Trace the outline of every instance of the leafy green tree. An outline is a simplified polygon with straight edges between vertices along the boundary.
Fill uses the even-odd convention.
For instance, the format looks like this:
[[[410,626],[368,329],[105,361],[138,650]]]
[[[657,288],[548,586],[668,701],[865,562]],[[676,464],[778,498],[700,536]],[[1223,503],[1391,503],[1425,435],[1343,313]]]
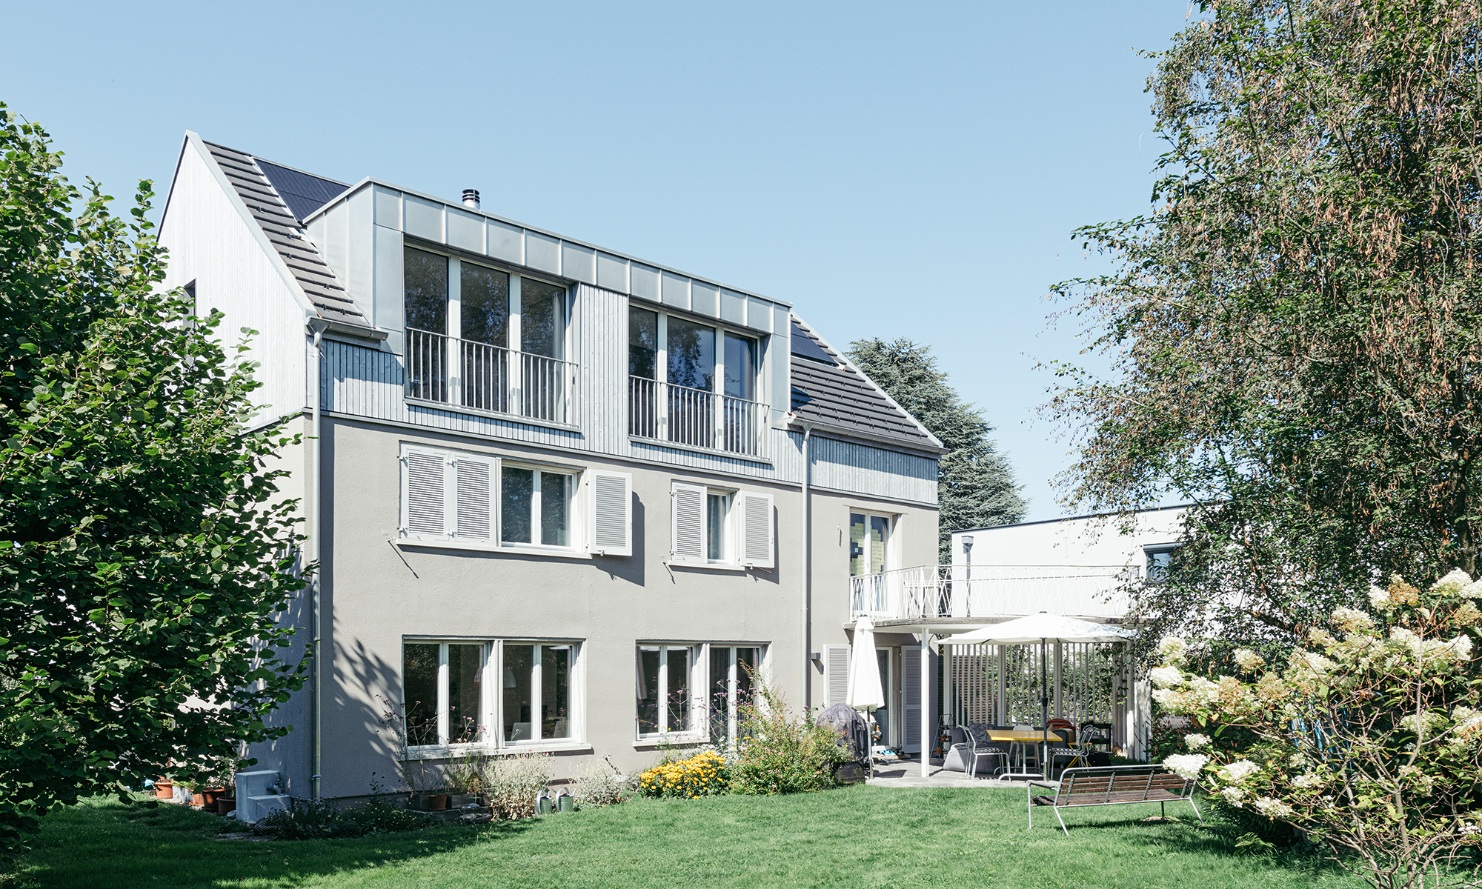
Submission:
[[[295,567],[294,501],[279,498],[267,464],[288,440],[279,431],[245,431],[254,381],[240,354],[228,357],[211,337],[220,315],[194,321],[192,302],[179,292],[160,293],[164,257],[145,219],[150,190],[143,182],[130,221],[114,217],[95,182],[81,191],[66,181],[44,131],[0,105],[0,411],[0,853],[48,810],[88,794],[137,788],[148,777],[169,773],[190,776],[236,758],[239,743],[273,736],[264,716],[302,681],[301,667],[280,657],[289,635],[273,617],[305,583]]]
[[[943,558],[950,558],[950,531],[1014,523],[1022,518],[1026,505],[1007,459],[998,450],[991,437],[992,427],[978,409],[962,401],[928,347],[903,338],[887,342],[877,338],[851,342],[849,357],[869,377],[940,440],[946,451],[940,459],[939,490],[940,516],[940,551]]]
[[[1200,3],[1201,14],[1160,53],[1149,84],[1159,131],[1168,143],[1148,215],[1082,229],[1077,235],[1115,260],[1114,272],[1058,287],[1114,370],[1103,380],[1068,365],[1049,411],[1080,432],[1081,454],[1066,480],[1071,503],[1094,510],[1130,510],[1171,497],[1197,501],[1168,582],[1142,588],[1139,605],[1158,630],[1271,650],[1291,647],[1338,605],[1350,605],[1379,577],[1437,575],[1454,566],[1477,571],[1482,459],[1482,148],[1476,136],[1482,128],[1482,6],[1453,0],[1225,0]]]

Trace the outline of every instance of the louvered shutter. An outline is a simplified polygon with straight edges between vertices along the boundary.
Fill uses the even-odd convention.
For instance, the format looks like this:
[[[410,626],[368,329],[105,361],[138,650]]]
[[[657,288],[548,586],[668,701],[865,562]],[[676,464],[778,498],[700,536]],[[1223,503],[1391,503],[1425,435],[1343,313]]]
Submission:
[[[672,490],[671,527],[672,532],[671,555],[674,560],[705,562],[705,515],[706,489],[699,486],[675,483]]]
[[[903,747],[906,753],[920,752],[921,729],[920,724],[922,703],[920,692],[921,675],[920,646],[908,646],[901,649],[901,669],[902,727],[905,740]]]
[[[628,556],[632,555],[631,519],[632,479],[631,474],[591,470],[591,493],[589,547],[591,551],[611,556]]]
[[[773,500],[771,494],[743,491],[738,495],[741,505],[741,564],[751,567],[770,568],[775,566]]]
[[[446,506],[446,456],[438,451],[407,450],[403,456],[404,498],[403,528],[410,537],[442,537],[447,535]]]
[[[491,508],[491,482],[493,475],[492,461],[479,458],[459,457],[455,462],[456,488],[456,537],[461,540],[486,541],[492,539]]]
[[[825,685],[825,705],[830,706],[841,703],[847,703],[848,675],[850,661],[848,645],[824,645]]]

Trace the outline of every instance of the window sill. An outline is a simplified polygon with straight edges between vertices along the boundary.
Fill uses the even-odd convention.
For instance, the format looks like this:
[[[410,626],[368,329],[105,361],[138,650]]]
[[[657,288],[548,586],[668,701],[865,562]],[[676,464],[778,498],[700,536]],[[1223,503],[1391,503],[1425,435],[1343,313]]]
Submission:
[[[690,445],[643,436],[630,434],[629,439],[634,443],[683,452],[717,456],[744,461],[770,468],[774,465],[770,458],[762,456],[751,455],[719,449]]]
[[[488,744],[410,748],[406,751],[406,759],[414,761],[427,761],[472,756],[508,756],[534,752],[551,752],[588,753],[594,752],[592,746],[584,741],[563,739],[537,742],[517,742],[500,746]]]
[[[754,569],[750,566],[745,566],[733,563],[720,563],[667,560],[662,564],[669,568],[687,569],[723,573],[744,574]]]
[[[640,750],[648,750],[657,749],[668,746],[693,746],[708,743],[708,739],[703,734],[687,733],[685,734],[670,734],[661,736],[645,737],[637,739],[633,743],[634,748]]]
[[[398,548],[461,551],[520,557],[539,556],[565,559],[588,560],[593,559],[593,554],[584,551],[551,547],[525,546],[501,546],[467,541],[412,538],[393,538],[390,542]]]
[[[404,400],[408,407],[439,410],[455,413],[501,420],[520,424],[552,429],[568,432],[581,432],[579,425],[535,418],[515,414],[484,410],[457,404],[407,396]]]

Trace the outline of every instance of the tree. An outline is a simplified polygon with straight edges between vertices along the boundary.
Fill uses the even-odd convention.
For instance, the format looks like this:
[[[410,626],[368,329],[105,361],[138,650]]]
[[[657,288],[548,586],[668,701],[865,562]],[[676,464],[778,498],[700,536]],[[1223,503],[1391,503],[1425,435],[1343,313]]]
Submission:
[[[1338,608],[1332,616],[1332,632],[1319,628],[1282,664],[1268,664],[1252,650],[1239,650],[1234,661],[1244,679],[1226,675],[1215,680],[1183,671],[1185,643],[1170,637],[1159,646],[1165,663],[1151,672],[1156,698],[1173,713],[1189,717],[1197,731],[1184,737],[1191,752],[1168,757],[1164,764],[1188,777],[1197,778],[1219,802],[1292,827],[1326,847],[1337,862],[1361,875],[1377,889],[1476,884],[1482,864],[1482,715],[1476,707],[1482,688],[1482,660],[1477,660],[1482,585],[1458,569],[1423,591],[1395,577],[1386,589],[1372,589],[1368,610]]]
[[[877,338],[852,342],[848,356],[869,377],[940,440],[944,448],[939,471],[940,555],[950,560],[950,531],[993,526],[1020,521],[1026,506],[1007,460],[999,451],[990,436],[993,429],[978,409],[962,401],[928,347],[903,338],[887,342]]]
[[[1079,433],[1080,459],[1065,478],[1070,503],[1094,510],[1131,510],[1172,496],[1195,501],[1168,583],[1144,586],[1135,603],[1156,629],[1210,639],[1225,656],[1236,643],[1277,651],[1297,643],[1337,605],[1354,605],[1370,582],[1394,574],[1432,577],[1455,565],[1478,568],[1482,454],[1482,227],[1482,90],[1477,89],[1482,29],[1480,4],[1450,0],[1223,0],[1200,3],[1201,15],[1160,54],[1149,84],[1159,131],[1167,141],[1149,215],[1081,229],[1077,235],[1115,260],[1114,272],[1057,288],[1114,368],[1106,380],[1063,365],[1063,384],[1047,409]]]
[[[229,358],[212,338],[220,314],[194,322],[192,302],[179,292],[159,293],[164,257],[145,220],[150,190],[143,182],[129,222],[112,216],[96,182],[81,191],[66,181],[45,131],[0,105],[0,441],[0,852],[48,810],[86,794],[140,787],[143,779],[170,772],[187,776],[235,761],[239,743],[273,737],[264,716],[303,680],[300,666],[280,658],[289,634],[273,617],[305,583],[295,567],[294,501],[279,498],[267,463],[289,439],[279,431],[245,431],[254,381],[240,353]]]

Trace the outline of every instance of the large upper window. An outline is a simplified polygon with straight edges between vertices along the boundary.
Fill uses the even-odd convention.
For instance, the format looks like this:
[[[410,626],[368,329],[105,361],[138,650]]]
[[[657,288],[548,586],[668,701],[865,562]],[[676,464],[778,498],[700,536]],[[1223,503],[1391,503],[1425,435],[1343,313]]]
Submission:
[[[467,641],[408,640],[403,645],[403,702],[407,745],[411,748],[444,747],[466,745],[504,746],[573,740],[579,737],[577,718],[577,666],[580,644],[575,642],[489,640]]]
[[[401,529],[404,538],[427,543],[441,540],[478,548],[535,547],[610,555],[631,555],[631,475],[603,470],[525,464],[483,454],[407,445],[402,448]]]
[[[409,397],[460,405],[474,409],[564,423],[572,422],[576,366],[566,360],[569,305],[564,286],[407,246],[404,259],[404,296],[406,339],[407,392]]]
[[[756,401],[760,351],[758,339],[667,314],[632,306],[629,317],[629,431],[634,436],[749,455],[760,455],[766,407]]]

